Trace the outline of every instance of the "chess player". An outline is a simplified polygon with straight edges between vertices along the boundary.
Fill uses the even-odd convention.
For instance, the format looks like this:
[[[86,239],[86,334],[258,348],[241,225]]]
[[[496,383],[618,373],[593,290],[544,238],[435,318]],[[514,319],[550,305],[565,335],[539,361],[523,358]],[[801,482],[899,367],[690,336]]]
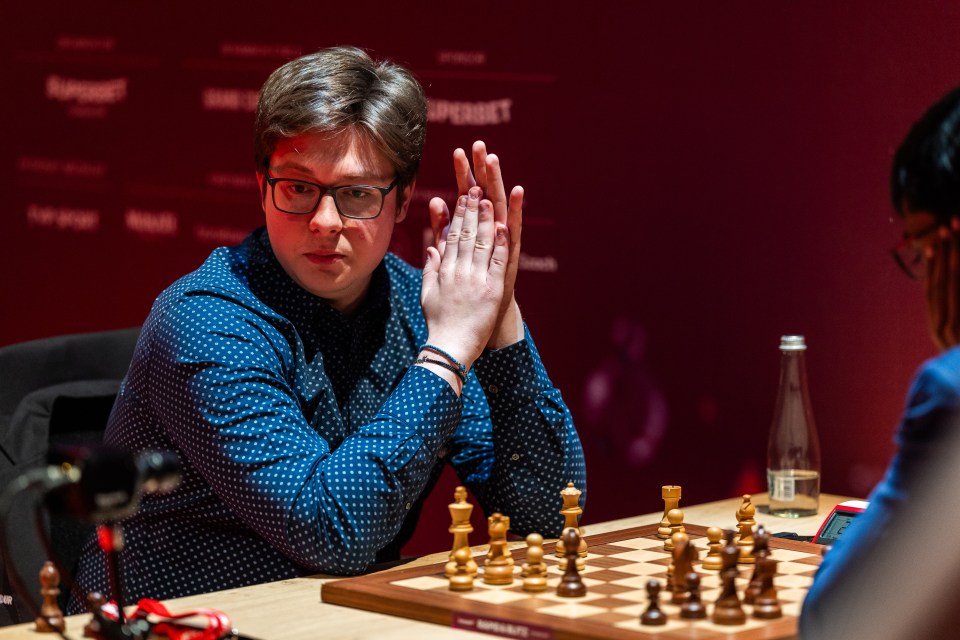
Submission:
[[[960,397],[960,192],[960,87],[944,96],[915,123],[894,156],[891,177],[892,204],[903,221],[903,240],[894,248],[894,256],[907,275],[921,281],[924,290],[930,332],[941,353],[921,367],[910,388],[896,438],[898,449],[884,477],[870,495],[870,507],[850,526],[825,557],[804,604],[800,624],[803,638],[862,637],[866,638],[941,637],[935,629],[926,634],[922,622],[938,623],[922,613],[923,601],[944,603],[944,596],[951,593],[928,572],[916,583],[922,561],[955,574],[957,565],[948,563],[956,545],[946,535],[958,527],[942,528],[934,523],[954,511],[956,481],[948,485],[949,495],[936,491],[946,477],[957,477],[958,441]],[[936,506],[930,504],[929,495],[936,493],[941,497]],[[907,565],[897,562],[899,556],[910,560]],[[897,623],[910,623],[898,631]]]
[[[146,496],[137,514],[124,524],[126,544],[122,554],[127,603],[145,597],[163,599],[316,573],[358,574],[377,562],[395,560],[416,526],[421,505],[446,465],[451,465],[485,511],[509,514],[514,532],[558,536],[562,524],[560,491],[569,480],[586,487],[582,449],[567,406],[549,379],[513,296],[521,234],[522,188],[505,191],[499,159],[477,141],[469,154],[456,149],[453,164],[459,196],[452,211],[438,198],[428,204],[434,240],[421,273],[388,251],[392,234],[410,210],[427,122],[427,101],[419,84],[406,69],[388,61],[374,61],[363,51],[342,46],[304,56],[277,69],[262,87],[255,122],[255,165],[265,223],[237,246],[216,249],[202,265],[160,294],[151,310],[107,428],[105,442],[122,448],[176,452],[183,464],[183,484],[171,494]],[[102,555],[92,542],[81,560],[79,583],[84,590],[108,591]]]

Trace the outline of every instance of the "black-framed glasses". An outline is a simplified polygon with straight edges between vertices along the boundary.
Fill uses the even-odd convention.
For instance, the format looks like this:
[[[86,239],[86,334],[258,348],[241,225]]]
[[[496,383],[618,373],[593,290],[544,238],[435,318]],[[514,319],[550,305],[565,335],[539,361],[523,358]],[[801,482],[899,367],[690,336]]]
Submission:
[[[331,187],[301,180],[271,177],[269,169],[265,167],[265,178],[270,185],[274,205],[279,211],[299,215],[306,215],[315,212],[324,194],[330,194],[340,215],[347,218],[358,219],[370,219],[378,217],[382,211],[386,196],[398,185],[399,177],[395,178],[387,187],[360,184]]]
[[[917,232],[904,232],[902,238],[891,250],[892,256],[897,264],[906,275],[914,280],[920,281],[924,279],[926,271],[926,260],[918,246],[918,241],[930,235],[940,227],[940,223],[936,222]]]

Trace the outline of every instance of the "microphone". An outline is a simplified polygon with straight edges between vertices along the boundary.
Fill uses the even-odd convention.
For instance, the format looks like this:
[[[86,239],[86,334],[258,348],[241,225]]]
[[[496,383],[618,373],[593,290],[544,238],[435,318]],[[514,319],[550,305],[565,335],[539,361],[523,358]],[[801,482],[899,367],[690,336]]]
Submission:
[[[51,449],[47,456],[48,466],[60,468],[74,480],[45,493],[44,500],[50,512],[69,516],[79,520],[99,524],[115,523],[134,514],[143,493],[157,493],[173,490],[179,485],[181,477],[178,457],[174,453],[149,451],[138,454],[120,449],[104,447],[61,447]]]

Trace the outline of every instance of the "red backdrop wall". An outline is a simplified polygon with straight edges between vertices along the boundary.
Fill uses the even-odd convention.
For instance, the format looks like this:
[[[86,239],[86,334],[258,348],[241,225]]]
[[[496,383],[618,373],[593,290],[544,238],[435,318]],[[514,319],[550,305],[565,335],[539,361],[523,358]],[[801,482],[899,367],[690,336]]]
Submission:
[[[459,4],[360,2],[346,4],[208,2],[176,5],[4,3],[2,48],[2,249],[0,253],[0,345],[57,334],[139,325],[160,289],[199,264],[215,246],[236,242],[261,222],[252,164],[252,111],[258,89],[272,68],[299,54],[335,44],[354,44],[412,67],[431,98],[431,123],[412,216],[400,226],[395,249],[417,265],[421,260],[429,196],[453,197],[450,152],[481,137],[501,156],[508,182],[524,184],[528,195],[518,296],[552,376],[574,411],[588,457],[588,523],[658,509],[660,484],[682,484],[688,504],[761,489],[768,427],[777,384],[780,334],[806,334],[811,392],[823,444],[823,490],[864,496],[885,468],[907,383],[919,362],[934,353],[925,328],[921,290],[898,272],[886,251],[899,235],[886,197],[890,153],[926,106],[960,81],[960,7],[945,2],[736,2],[677,7],[662,3],[598,3],[575,11],[547,2]],[[447,544],[445,494],[435,499],[437,528],[410,548],[425,551]]]

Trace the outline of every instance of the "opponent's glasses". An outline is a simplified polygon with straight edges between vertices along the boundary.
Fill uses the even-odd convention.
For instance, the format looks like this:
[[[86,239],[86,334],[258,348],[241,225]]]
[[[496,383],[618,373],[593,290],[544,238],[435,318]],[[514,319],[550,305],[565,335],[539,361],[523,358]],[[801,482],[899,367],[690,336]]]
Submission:
[[[271,187],[273,203],[278,210],[287,213],[301,215],[313,214],[325,194],[330,194],[340,215],[347,218],[358,219],[370,219],[378,217],[382,210],[387,194],[397,186],[399,177],[395,178],[387,187],[368,185],[346,185],[331,187],[296,179],[275,178],[270,175],[269,170],[265,168],[265,178]]]
[[[895,261],[907,276],[914,280],[920,281],[925,278],[926,270],[926,262],[921,249],[921,240],[936,231],[940,224],[936,222],[917,232],[904,232],[901,240],[890,250]]]

